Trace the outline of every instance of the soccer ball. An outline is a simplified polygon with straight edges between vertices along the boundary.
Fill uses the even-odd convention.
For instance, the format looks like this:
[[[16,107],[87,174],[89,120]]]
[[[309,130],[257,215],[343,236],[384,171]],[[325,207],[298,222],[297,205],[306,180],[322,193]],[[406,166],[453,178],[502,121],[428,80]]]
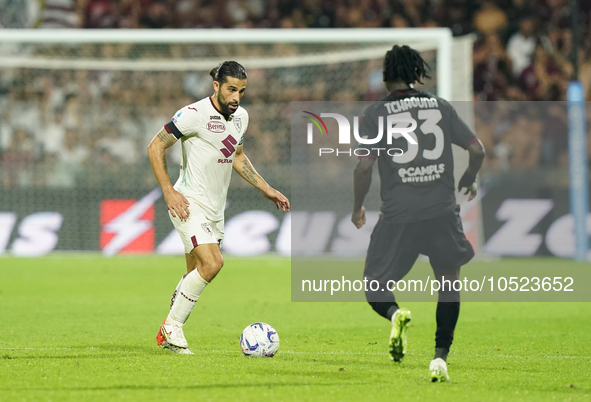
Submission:
[[[245,356],[260,357],[273,357],[279,349],[279,338],[276,330],[266,323],[258,322],[247,326],[243,331],[240,338],[240,345]]]

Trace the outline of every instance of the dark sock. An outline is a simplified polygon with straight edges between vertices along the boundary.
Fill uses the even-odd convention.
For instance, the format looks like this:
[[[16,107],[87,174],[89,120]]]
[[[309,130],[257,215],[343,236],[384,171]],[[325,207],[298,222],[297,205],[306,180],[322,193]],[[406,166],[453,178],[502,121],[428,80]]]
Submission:
[[[390,320],[393,315],[398,309],[398,305],[394,300],[389,302],[369,302],[374,311],[375,311],[381,316]]]
[[[437,327],[435,339],[436,343],[436,350],[439,349],[449,350],[453,341],[455,327],[458,320],[460,307],[460,302],[438,302],[437,306],[436,317]]]
[[[434,359],[440,358],[446,361],[449,351],[448,349],[442,348],[436,348],[435,350],[435,354]]]
[[[397,303],[395,303],[388,309],[387,314],[387,318],[391,320],[396,311],[400,308],[399,307]]]
[[[394,313],[398,308],[398,306],[395,300],[394,294],[386,289],[383,292],[381,288],[376,291],[367,290],[366,295],[366,299],[373,309],[375,311],[380,315],[385,318],[391,320],[391,318]]]

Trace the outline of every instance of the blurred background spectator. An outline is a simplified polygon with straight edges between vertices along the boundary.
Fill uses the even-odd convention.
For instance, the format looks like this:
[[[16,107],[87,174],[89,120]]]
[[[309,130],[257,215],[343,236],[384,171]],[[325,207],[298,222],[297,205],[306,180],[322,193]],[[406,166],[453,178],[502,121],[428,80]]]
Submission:
[[[510,38],[507,45],[507,53],[512,63],[512,69],[514,77],[518,77],[526,67],[530,65],[533,53],[536,45],[535,30],[536,27],[535,22],[532,17],[525,17],[521,22],[519,26],[519,31],[513,34]]]
[[[565,101],[566,85],[573,75],[569,0],[246,0],[0,0],[0,27],[77,28],[282,28],[449,27],[456,36],[474,33],[473,72],[474,99],[480,101]],[[150,139],[179,107],[211,94],[211,81],[207,73],[178,71],[156,72],[128,71],[15,69],[0,71],[0,185],[5,187],[45,185],[55,187],[106,185],[125,188],[130,172],[145,172],[149,167],[144,150]],[[249,71],[249,90],[244,102],[252,116],[248,134],[253,156],[263,164],[288,166],[289,162],[289,102],[299,100],[376,100],[384,95],[380,63],[373,60],[360,62],[353,67],[336,64],[298,68]],[[542,166],[558,167],[566,165],[565,112],[559,105],[546,111],[534,108],[518,118],[500,104],[490,110],[477,108],[476,127],[487,150],[487,167],[498,173]],[[169,55],[177,59],[203,57],[199,49],[188,46],[168,45],[151,48],[151,53],[141,46],[130,44],[89,44],[76,49],[80,57],[111,59],[166,59]],[[579,1],[582,32],[582,49],[579,54],[580,77],[591,100],[591,38],[588,30],[591,2]],[[298,56],[297,45],[275,44],[272,53],[279,56]],[[233,48],[238,60],[247,51],[250,58],[263,53],[262,47],[251,46],[247,49]],[[171,171],[177,171],[181,156],[178,148],[172,151]],[[152,175],[146,175],[145,185],[154,185]],[[281,121],[267,122],[269,113]],[[540,126],[541,115],[549,119]]]

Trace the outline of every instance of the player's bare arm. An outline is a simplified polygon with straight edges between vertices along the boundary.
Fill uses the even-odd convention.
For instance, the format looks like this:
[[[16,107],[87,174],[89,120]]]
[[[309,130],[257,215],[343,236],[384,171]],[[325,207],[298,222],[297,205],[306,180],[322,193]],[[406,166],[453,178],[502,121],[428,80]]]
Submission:
[[[253,166],[249,159],[243,151],[243,147],[242,145],[237,148],[233,164],[233,168],[241,177],[263,193],[264,196],[270,200],[276,205],[277,209],[281,209],[285,212],[290,211],[290,204],[288,199],[280,192],[269,185],[258,173]]]
[[[189,211],[188,207],[189,203],[185,197],[174,189],[172,183],[168,174],[167,167],[165,150],[173,145],[177,142],[177,138],[171,133],[169,133],[163,128],[152,140],[148,146],[148,154],[151,165],[155,175],[162,189],[167,206],[173,217],[178,216],[181,220],[186,220],[189,215]]]
[[[463,188],[467,188],[463,195],[470,194],[467,201],[470,201],[476,197],[477,191],[475,180],[476,180],[476,176],[482,165],[485,155],[485,150],[480,140],[478,140],[469,145],[468,149],[469,155],[469,165],[459,182],[458,187],[458,192]]]
[[[351,220],[359,230],[366,222],[365,211],[363,203],[365,197],[370,189],[373,166],[376,158],[365,157],[359,159],[359,160],[354,171],[354,206]]]

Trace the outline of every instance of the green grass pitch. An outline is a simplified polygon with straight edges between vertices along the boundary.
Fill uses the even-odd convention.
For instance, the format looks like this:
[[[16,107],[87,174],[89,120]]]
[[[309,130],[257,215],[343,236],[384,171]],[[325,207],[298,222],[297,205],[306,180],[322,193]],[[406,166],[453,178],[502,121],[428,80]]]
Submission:
[[[463,303],[449,362],[450,383],[428,383],[428,365],[433,355],[435,323],[433,303],[408,303],[413,319],[409,334],[409,353],[401,365],[390,362],[387,353],[388,322],[376,315],[366,303],[290,303],[290,261],[279,258],[227,259],[223,271],[205,291],[184,330],[195,356],[179,356],[158,348],[154,336],[167,313],[170,296],[184,268],[184,257],[113,257],[56,255],[44,258],[0,258],[0,313],[2,318],[0,352],[0,401],[177,401],[288,400],[479,401],[591,401],[591,303]],[[257,321],[265,321],[277,328],[282,345],[273,359],[245,358],[239,349],[239,336],[244,326]],[[535,264],[537,260],[518,260],[525,264]]]

